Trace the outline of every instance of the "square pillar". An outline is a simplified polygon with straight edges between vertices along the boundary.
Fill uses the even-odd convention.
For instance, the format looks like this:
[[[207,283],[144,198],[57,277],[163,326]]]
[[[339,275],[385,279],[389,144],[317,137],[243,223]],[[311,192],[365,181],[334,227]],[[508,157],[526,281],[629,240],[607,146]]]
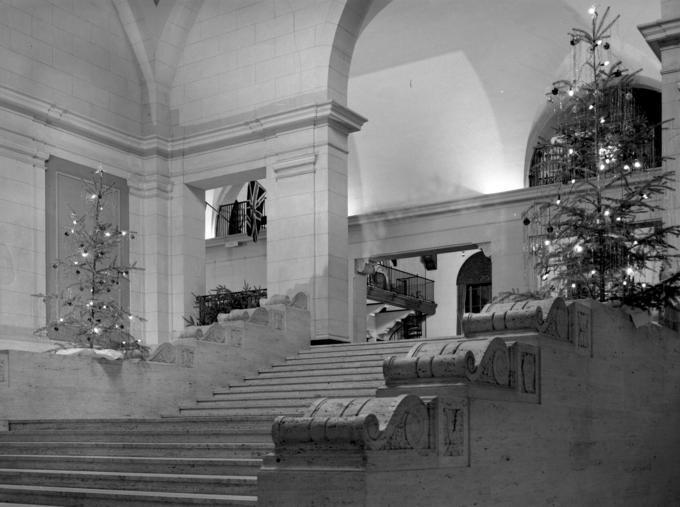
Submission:
[[[317,106],[314,117],[314,124],[304,132],[308,144],[302,148],[281,153],[271,158],[267,170],[268,187],[267,216],[267,283],[269,297],[276,294],[293,296],[299,290],[307,293],[310,303],[312,341],[316,343],[349,342],[348,258],[347,157],[348,133],[358,130],[364,119],[334,103]]]
[[[170,241],[169,216],[172,182],[167,176],[157,174],[149,176],[136,176],[128,180],[130,191],[130,228],[138,233],[137,238],[131,242],[131,259],[144,269],[131,278],[131,302],[130,307],[133,312],[143,315],[146,320],[140,323],[133,321],[134,336],[143,336],[146,344],[151,345],[169,341],[171,337],[170,276]]]
[[[199,295],[205,294],[205,203],[205,190],[187,185],[180,181],[174,183],[170,208],[171,253],[170,264],[170,295],[171,327],[174,334],[179,333],[185,326],[184,317],[197,316],[194,306],[194,294]]]
[[[662,19],[654,22],[642,25],[638,27],[644,37],[661,62],[662,96],[662,120],[669,120],[662,130],[662,154],[666,159],[664,163],[664,168],[675,173],[676,186],[680,176],[680,21],[680,2],[665,0],[661,2],[662,12]],[[664,206],[665,210],[664,221],[668,224],[680,224],[680,195],[677,190],[666,194]],[[670,242],[676,247],[680,247],[680,241],[676,238],[670,238]]]

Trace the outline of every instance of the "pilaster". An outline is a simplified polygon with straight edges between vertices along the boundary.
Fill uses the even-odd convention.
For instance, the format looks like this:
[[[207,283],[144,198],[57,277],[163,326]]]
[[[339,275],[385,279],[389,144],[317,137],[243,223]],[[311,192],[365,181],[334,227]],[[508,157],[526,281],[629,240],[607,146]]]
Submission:
[[[662,119],[667,121],[662,131],[662,154],[665,158],[664,165],[666,169],[674,171],[677,181],[680,173],[680,114],[680,7],[677,1],[662,2],[662,19],[655,22],[642,25],[638,27],[644,37],[661,62],[662,96]],[[672,224],[680,224],[680,198],[677,191],[668,195],[666,204],[667,220]]]
[[[312,317],[312,340],[318,342],[333,342],[349,340],[347,186],[347,139],[349,134],[359,129],[365,120],[335,103],[316,106],[312,125],[305,131],[307,138],[306,146],[289,151],[280,151],[270,159],[267,170],[268,188],[267,285],[270,294],[287,294],[303,291],[309,294]]]

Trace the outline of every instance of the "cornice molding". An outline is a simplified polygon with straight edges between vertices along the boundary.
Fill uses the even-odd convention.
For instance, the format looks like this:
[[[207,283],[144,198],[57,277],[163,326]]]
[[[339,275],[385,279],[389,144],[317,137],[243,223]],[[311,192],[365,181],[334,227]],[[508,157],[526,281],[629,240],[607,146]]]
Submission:
[[[479,195],[472,197],[449,201],[430,203],[408,207],[394,208],[354,215],[348,218],[350,227],[365,225],[378,222],[400,221],[405,219],[420,218],[431,216],[456,213],[484,208],[490,208],[502,205],[519,205],[544,196],[550,187],[540,186],[513,190],[499,193]]]
[[[659,60],[661,60],[661,48],[680,44],[680,18],[665,20],[659,20],[654,22],[638,25],[638,29],[641,33]]]
[[[292,177],[300,175],[314,173],[315,169],[316,155],[313,153],[307,153],[294,157],[282,159],[271,165],[274,172],[276,180]]]
[[[48,102],[16,91],[0,85],[0,108],[24,115],[41,124],[103,144],[139,156],[144,156],[144,139],[126,133],[57,106]]]
[[[141,158],[150,158],[156,156],[168,159],[203,153],[241,144],[264,140],[283,133],[310,127],[327,126],[346,134],[358,131],[367,119],[333,101],[317,104],[311,104],[283,111],[263,115],[257,118],[246,120],[225,119],[222,126],[208,130],[203,129],[191,134],[178,136],[172,139],[167,139],[157,135],[139,136],[121,131],[62,108],[43,100],[41,100],[0,85],[0,108],[17,113],[49,127],[96,142]]]
[[[169,200],[174,184],[173,180],[168,176],[157,174],[145,176],[134,174],[128,180],[128,185],[131,195],[146,198],[157,197]]]
[[[346,134],[358,131],[366,121],[364,117],[333,101],[320,104],[312,104],[276,113],[269,114],[256,118],[225,125],[211,130],[189,135],[173,141],[169,156],[173,157],[191,155],[236,145],[267,139],[282,133],[311,127],[328,126]]]

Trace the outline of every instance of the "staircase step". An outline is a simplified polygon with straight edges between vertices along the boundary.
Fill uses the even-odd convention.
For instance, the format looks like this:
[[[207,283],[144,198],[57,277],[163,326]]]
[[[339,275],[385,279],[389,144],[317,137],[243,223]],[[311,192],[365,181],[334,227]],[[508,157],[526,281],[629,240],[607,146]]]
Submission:
[[[281,415],[292,416],[301,416],[311,403],[307,403],[304,399],[302,403],[296,406],[276,406],[238,407],[222,407],[218,408],[214,407],[194,406],[184,406],[179,408],[180,416],[190,416],[194,417],[238,414],[249,414],[266,415],[272,417],[272,421],[276,417]]]
[[[256,428],[226,428],[222,430],[168,431],[163,432],[143,431],[130,432],[126,431],[92,430],[80,431],[71,429],[58,431],[40,430],[36,431],[0,432],[0,445],[6,442],[20,441],[29,442],[37,442],[53,440],[58,435],[59,440],[70,441],[109,442],[176,442],[184,443],[201,442],[205,443],[212,442],[266,442],[270,440],[271,422]]]
[[[293,378],[305,378],[323,376],[323,377],[350,376],[355,378],[359,376],[370,375],[377,375],[382,377],[382,364],[367,364],[363,366],[349,368],[344,366],[338,368],[319,366],[314,365],[303,369],[299,368],[289,368],[279,367],[270,370],[262,371],[256,376],[250,377],[245,377],[245,381],[264,379],[275,379],[292,377]]]
[[[222,474],[233,475],[255,475],[262,462],[261,458],[179,458],[87,455],[78,456],[68,455],[20,455],[0,454],[0,468],[40,469],[59,470],[100,471],[116,471],[156,473],[201,474],[218,475]]]
[[[9,430],[12,432],[44,430],[55,431],[67,430],[74,431],[86,431],[107,429],[132,432],[141,431],[152,431],[156,432],[169,431],[184,431],[191,432],[196,431],[221,430],[226,428],[253,427],[264,428],[270,426],[272,421],[266,416],[258,415],[235,415],[229,416],[191,418],[185,417],[167,417],[143,419],[64,419],[42,420],[15,420],[9,421]]]
[[[199,399],[195,402],[203,406],[215,405],[224,407],[233,406],[251,407],[260,406],[267,406],[273,403],[284,406],[310,404],[315,398],[336,397],[348,397],[371,396],[376,393],[377,385],[359,388],[355,387],[346,389],[341,387],[334,386],[319,388],[273,391],[274,390],[236,392],[224,394],[210,398]]]
[[[345,370],[364,369],[371,368],[377,371],[382,371],[383,360],[377,361],[369,358],[369,360],[342,362],[333,362],[314,360],[304,364],[296,363],[289,363],[273,364],[270,368],[261,370],[257,373],[262,374],[266,373],[295,372]]]
[[[256,384],[246,383],[232,386],[227,390],[215,391],[210,399],[226,399],[225,397],[250,393],[271,393],[274,395],[278,395],[282,393],[294,394],[305,393],[309,391],[339,391],[346,392],[356,389],[360,390],[371,389],[374,391],[378,387],[385,384],[383,380],[367,379],[369,380],[357,380],[342,382],[323,382],[323,381],[303,383],[276,383]]]
[[[75,487],[93,489],[118,489],[150,491],[163,491],[168,492],[252,495],[256,493],[257,476],[240,476],[181,474],[158,474],[131,472],[116,472],[53,470],[0,469],[0,484],[25,485],[39,484],[43,486],[62,487]]]
[[[360,382],[364,382],[383,383],[384,379],[382,372],[366,373],[360,375],[354,374],[338,374],[330,375],[326,372],[320,372],[315,375],[307,375],[301,374],[295,375],[291,374],[287,375],[253,377],[244,379],[243,383],[230,385],[228,389],[223,388],[215,389],[212,394],[219,394],[230,391],[229,389],[239,388],[247,385],[251,386],[282,385],[295,385],[317,383],[321,382],[326,383],[345,383],[353,381]]]
[[[92,506],[103,507],[117,507],[128,505],[151,507],[160,507],[170,505],[190,506],[195,505],[220,506],[256,506],[258,497],[250,495],[223,495],[180,493],[172,493],[156,491],[140,491],[97,489],[16,485],[0,485],[0,501],[27,502],[44,505],[56,505],[72,507]]]
[[[407,353],[412,347],[421,342],[383,342],[381,343],[353,344],[343,345],[315,346],[310,349],[302,350],[298,352],[298,356],[309,356],[335,354],[339,354],[349,356],[356,354],[377,353],[389,355],[396,354]]]
[[[250,443],[246,442],[228,443],[148,443],[60,441],[56,442],[45,442],[7,442],[2,444],[2,453],[10,454],[34,455],[38,454],[49,455],[68,455],[77,456],[88,455],[188,458],[198,457],[221,458],[260,457],[273,448],[273,443],[258,442]]]
[[[295,356],[286,358],[286,363],[295,365],[302,364],[316,364],[333,362],[334,363],[347,363],[365,361],[370,361],[382,363],[385,358],[396,354],[385,354],[378,352],[373,353],[369,352],[358,354],[354,354],[349,356],[333,353],[313,355],[314,356]]]

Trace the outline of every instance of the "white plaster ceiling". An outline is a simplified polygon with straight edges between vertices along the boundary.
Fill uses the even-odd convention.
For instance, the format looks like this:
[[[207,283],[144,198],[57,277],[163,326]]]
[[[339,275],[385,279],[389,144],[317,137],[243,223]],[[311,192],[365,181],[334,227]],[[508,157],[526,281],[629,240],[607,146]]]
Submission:
[[[350,137],[349,192],[349,214],[448,200],[524,187],[524,170],[536,128],[549,110],[544,95],[555,79],[568,77],[572,55],[567,33],[573,26],[587,27],[591,20],[587,12],[593,0],[374,0],[352,56],[347,106],[369,119],[363,130]],[[152,123],[156,123],[158,95],[168,92],[190,28],[204,0],[160,0],[157,7],[153,0],[113,0],[139,61],[145,80]],[[660,82],[660,64],[638,31],[636,25],[660,19],[660,0],[611,0],[612,14],[622,15],[613,33],[612,49],[632,70],[642,67],[649,82]],[[239,0],[241,5],[258,0]],[[600,13],[607,5],[597,4]]]
[[[571,65],[571,48],[567,34],[571,27],[589,27],[591,0],[392,0],[367,23],[357,42],[352,61],[348,94],[348,106],[368,118],[368,124],[351,138],[349,208],[350,214],[522,188],[528,141],[537,120],[547,107],[545,95],[554,80],[569,76]],[[632,69],[643,68],[646,76],[658,82],[660,65],[635,26],[660,19],[660,2],[656,0],[612,0],[611,15],[622,14],[613,33],[612,50]],[[601,14],[607,5],[597,4]]]

